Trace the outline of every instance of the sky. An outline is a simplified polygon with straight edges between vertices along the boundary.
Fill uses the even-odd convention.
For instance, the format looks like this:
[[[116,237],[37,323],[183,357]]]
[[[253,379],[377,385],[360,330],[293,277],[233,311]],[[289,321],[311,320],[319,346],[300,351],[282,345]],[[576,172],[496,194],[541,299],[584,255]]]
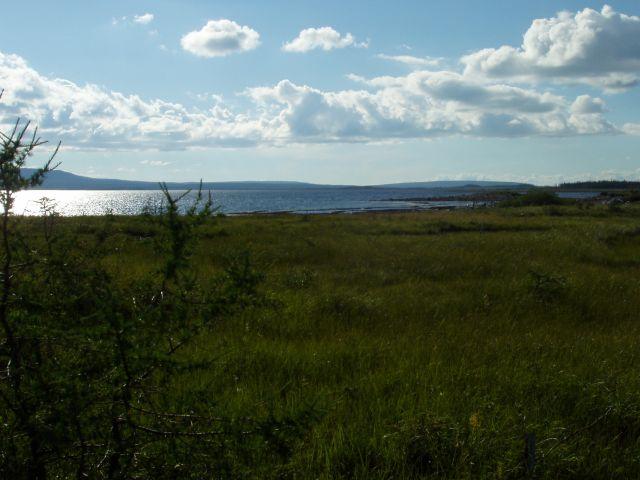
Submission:
[[[290,180],[336,184],[366,184],[453,179],[525,181],[544,185],[580,179],[640,178],[640,4],[637,0],[603,2],[543,0],[441,0],[348,0],[166,0],[56,1],[32,0],[15,22],[4,16],[0,32],[0,130],[5,131],[18,118],[31,120],[51,144],[62,141],[61,169],[87,176],[162,181]],[[13,11],[13,3],[1,0],[2,12]],[[45,149],[29,161],[34,165],[44,160]]]

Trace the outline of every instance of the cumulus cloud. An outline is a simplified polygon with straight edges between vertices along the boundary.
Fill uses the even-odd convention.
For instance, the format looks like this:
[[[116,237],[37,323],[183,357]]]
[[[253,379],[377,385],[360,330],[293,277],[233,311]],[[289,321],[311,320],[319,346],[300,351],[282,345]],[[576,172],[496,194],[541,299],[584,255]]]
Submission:
[[[39,126],[43,136],[50,139],[61,139],[66,148],[91,149],[126,149],[135,150],[156,149],[175,150],[203,146],[238,146],[255,145],[267,138],[260,118],[251,118],[233,113],[222,105],[215,105],[208,110],[188,109],[180,104],[157,99],[145,100],[136,95],[127,95],[90,84],[81,86],[67,80],[43,76],[33,69],[19,56],[0,53],[0,88],[6,89],[0,104],[0,129],[4,129],[18,117],[31,120]]]
[[[352,46],[368,48],[368,42],[357,43],[355,37],[350,33],[343,35],[331,27],[322,27],[320,28],[310,28],[302,30],[296,38],[289,42],[283,45],[282,50],[288,52],[304,53],[316,49],[321,49],[325,51],[329,51],[335,49],[340,49]]]
[[[566,83],[581,83],[599,87],[610,92],[625,90],[639,83],[640,67],[640,17],[620,14],[606,4],[600,11],[587,8],[576,13],[561,12],[552,18],[535,20],[525,34],[521,47],[504,46],[480,50],[462,58],[466,75],[493,78],[506,78],[524,82],[552,81]]]
[[[606,112],[607,110],[605,102],[600,98],[595,98],[588,95],[579,95],[576,99],[572,105],[571,108],[572,113],[579,114],[598,114]]]
[[[564,108],[564,101],[561,97],[548,93],[539,93],[535,91],[507,85],[487,85],[457,73],[448,71],[431,72],[427,71],[418,71],[403,77],[379,77],[368,80],[356,77],[351,77],[368,86],[377,88],[392,89],[412,93],[416,97],[422,96],[433,100],[450,103],[449,108],[453,107],[457,110],[470,109],[480,109],[484,111],[516,111],[526,113],[545,113]]]
[[[640,123],[627,123],[623,125],[622,129],[626,134],[636,136],[640,136]]]
[[[247,94],[267,111],[274,112],[274,123],[285,137],[307,142],[350,141],[354,142],[406,138],[425,138],[457,134],[486,137],[551,136],[615,133],[617,129],[600,115],[575,115],[570,112],[568,103],[563,98],[547,93],[541,93],[504,85],[483,85],[451,72],[416,72],[404,77],[381,77],[363,81],[368,90],[350,90],[327,92],[283,80],[274,86],[250,89]]]
[[[228,56],[227,55],[244,52],[252,50],[256,48],[260,45],[260,37],[259,33],[247,26],[241,26],[236,22],[226,19],[211,20],[199,30],[190,32],[183,36],[181,40],[181,45],[184,50],[198,56],[207,58]]]
[[[607,121],[603,115],[606,107],[600,98],[579,97],[573,102],[555,94],[498,83],[484,83],[474,78],[450,71],[419,71],[396,77],[355,78],[360,84],[358,89],[327,91],[283,80],[274,85],[248,89],[243,95],[252,105],[240,114],[225,106],[222,98],[212,98],[209,108],[188,108],[181,104],[158,99],[148,100],[135,95],[127,95],[90,84],[84,86],[65,80],[41,75],[17,55],[7,55],[0,52],[0,88],[6,89],[0,105],[0,131],[17,117],[28,118],[38,124],[45,138],[62,140],[66,148],[141,150],[157,149],[174,150],[191,148],[281,145],[293,143],[366,142],[458,135],[481,137],[562,136],[638,132],[638,127],[630,124],[621,129]]]
[[[139,15],[135,15],[133,18],[134,23],[145,25],[147,25],[151,23],[154,19],[154,15],[150,13],[144,13],[146,14]]]
[[[396,55],[378,54],[377,57],[381,59],[395,62],[399,63],[404,64],[413,68],[422,68],[437,67],[441,62],[440,58],[423,57],[419,57],[408,55]]]

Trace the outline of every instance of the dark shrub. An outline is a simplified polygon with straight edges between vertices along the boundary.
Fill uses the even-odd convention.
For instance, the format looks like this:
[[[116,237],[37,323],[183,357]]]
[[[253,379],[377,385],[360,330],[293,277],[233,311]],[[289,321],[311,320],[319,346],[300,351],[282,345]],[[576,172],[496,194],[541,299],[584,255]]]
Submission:
[[[558,205],[562,205],[568,203],[563,199],[562,199],[552,192],[544,190],[533,190],[518,197],[501,203],[500,206],[511,207],[537,206]]]

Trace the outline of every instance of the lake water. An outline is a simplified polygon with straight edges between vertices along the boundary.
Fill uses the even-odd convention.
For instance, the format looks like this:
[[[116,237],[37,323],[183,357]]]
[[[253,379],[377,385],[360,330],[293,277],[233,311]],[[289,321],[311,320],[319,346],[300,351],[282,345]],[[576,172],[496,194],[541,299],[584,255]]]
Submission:
[[[459,195],[461,190],[445,192],[441,189],[401,189],[345,188],[304,189],[289,188],[273,190],[218,190],[212,192],[214,203],[220,212],[227,214],[288,212],[297,213],[319,213],[375,211],[409,209],[429,209],[441,207],[462,207],[471,205],[471,202],[457,201],[417,202],[408,199],[434,196],[441,197]],[[55,205],[55,210],[64,216],[103,215],[110,212],[119,215],[133,215],[141,213],[145,208],[161,205],[163,194],[158,191],[98,191],[76,190],[31,190],[18,193],[14,210],[15,214],[36,215],[40,213],[39,199],[46,197]],[[400,201],[389,199],[407,199]],[[189,203],[188,197],[184,202]]]
[[[229,214],[289,212],[303,214],[397,210],[425,210],[437,208],[457,208],[473,206],[473,202],[456,200],[420,201],[411,199],[433,197],[440,198],[458,196],[471,191],[436,189],[348,188],[329,188],[317,189],[283,188],[284,189],[246,190],[220,190],[212,191],[214,204],[222,213]],[[102,215],[109,213],[120,215],[134,215],[142,213],[145,209],[157,207],[162,204],[163,196],[160,191],[50,190],[32,190],[20,192],[17,196],[14,210],[15,214],[38,215],[41,211],[39,200],[47,197],[55,206],[55,210],[63,216]],[[587,198],[597,195],[597,192],[563,192],[558,195],[565,198]],[[189,196],[183,201],[183,205],[187,205],[191,202]],[[174,191],[173,195],[179,195],[182,191]]]

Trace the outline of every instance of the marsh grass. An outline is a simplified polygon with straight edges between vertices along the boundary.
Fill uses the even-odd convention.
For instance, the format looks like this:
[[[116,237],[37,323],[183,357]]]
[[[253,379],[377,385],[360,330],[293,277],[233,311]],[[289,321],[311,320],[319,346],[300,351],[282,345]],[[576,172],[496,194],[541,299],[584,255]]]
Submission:
[[[282,478],[522,478],[525,474],[525,434],[536,434],[536,463],[531,474],[539,478],[640,478],[640,245],[638,234],[639,208],[625,205],[618,210],[556,205],[551,215],[544,207],[482,209],[474,211],[314,216],[217,217],[203,227],[203,239],[195,248],[193,266],[204,276],[219,276],[229,258],[240,258],[248,251],[265,278],[261,288],[268,303],[249,306],[192,345],[183,355],[204,366],[174,378],[174,396],[163,400],[167,409],[183,410],[201,396],[214,398],[221,414],[240,417],[270,415],[281,419],[311,405],[317,415],[278,467],[258,474]],[[108,266],[128,281],[158,268],[152,249],[157,227],[142,218],[116,218],[110,226]],[[71,235],[90,238],[98,234],[102,218],[68,218],[59,223]],[[36,229],[37,219],[22,219],[24,230]],[[246,470],[243,476],[256,476],[256,471]]]

